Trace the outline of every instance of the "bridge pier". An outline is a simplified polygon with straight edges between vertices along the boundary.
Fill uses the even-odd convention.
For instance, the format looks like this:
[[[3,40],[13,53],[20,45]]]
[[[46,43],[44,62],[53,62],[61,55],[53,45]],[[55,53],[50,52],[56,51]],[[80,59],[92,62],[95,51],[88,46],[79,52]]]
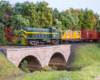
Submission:
[[[4,52],[6,56],[14,65],[18,67],[19,65],[20,67],[20,63],[24,60],[26,60],[30,62],[28,63],[35,64],[35,67],[37,62],[38,62],[37,66],[38,65],[42,67],[44,67],[46,65],[51,65],[49,66],[56,65],[60,65],[58,66],[62,65],[60,66],[65,65],[66,65],[67,62],[70,54],[70,45],[59,45],[55,46],[51,46],[41,47],[36,47],[22,48],[11,48],[3,49]],[[32,60],[34,61],[31,61]]]

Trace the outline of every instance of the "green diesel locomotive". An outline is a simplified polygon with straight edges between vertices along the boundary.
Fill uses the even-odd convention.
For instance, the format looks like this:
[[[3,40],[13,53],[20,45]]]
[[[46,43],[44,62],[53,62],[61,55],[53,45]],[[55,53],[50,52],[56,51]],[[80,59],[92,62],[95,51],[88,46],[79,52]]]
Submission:
[[[29,27],[23,27],[19,28],[19,33],[18,33],[16,38],[15,36],[15,42],[22,45],[37,45],[45,43],[58,44],[61,42],[61,38],[60,35],[59,30],[52,26],[48,27],[39,28]]]

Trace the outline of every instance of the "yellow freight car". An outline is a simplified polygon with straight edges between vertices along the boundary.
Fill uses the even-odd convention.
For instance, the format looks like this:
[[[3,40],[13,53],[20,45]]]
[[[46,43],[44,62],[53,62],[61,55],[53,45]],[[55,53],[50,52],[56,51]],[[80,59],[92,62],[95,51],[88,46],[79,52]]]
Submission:
[[[81,31],[75,31],[67,30],[63,30],[61,33],[61,37],[64,43],[68,43],[69,41],[72,42],[84,41],[85,40],[81,38]]]

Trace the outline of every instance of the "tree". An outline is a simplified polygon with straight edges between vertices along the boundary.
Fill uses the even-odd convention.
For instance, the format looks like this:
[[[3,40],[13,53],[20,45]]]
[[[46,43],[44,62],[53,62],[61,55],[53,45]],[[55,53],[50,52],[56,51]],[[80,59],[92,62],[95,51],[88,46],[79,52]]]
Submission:
[[[34,25],[38,27],[39,26],[43,26],[47,25],[51,26],[52,24],[52,14],[50,12],[50,8],[46,6],[48,6],[48,3],[44,1],[42,2],[37,2],[35,5],[32,1],[31,3],[27,1],[23,3],[16,3],[15,6],[15,10],[14,11],[16,15],[17,13],[22,15],[22,17],[29,19],[31,26]]]
[[[27,1],[23,3],[17,3],[15,4],[15,8],[14,13],[17,14],[21,14],[23,18],[24,18],[28,19],[31,25],[29,26],[36,25],[34,26],[38,25],[39,21],[39,16],[37,12],[36,11],[36,3],[35,5],[32,1],[31,3]]]
[[[63,30],[70,29],[69,26],[70,28],[70,24],[69,19],[61,15],[60,19],[59,19],[62,23],[62,28]]]
[[[83,25],[82,28],[85,29],[93,29],[94,19],[94,14],[92,10],[88,10],[87,7],[84,13]]]
[[[4,25],[3,23],[2,23],[0,23],[0,45],[3,45],[7,43],[5,36],[4,38],[5,34],[3,31]]]
[[[80,29],[78,27],[78,23],[79,19],[77,14],[69,12],[68,15],[67,13],[65,17],[69,20],[70,28],[71,30],[75,30]]]
[[[78,23],[79,29],[81,29],[83,25],[84,13],[80,12],[82,13],[79,13],[78,18],[79,18],[79,22]]]
[[[14,31],[14,29],[18,30],[18,28],[25,26],[29,26],[30,24],[28,19],[24,18],[23,19],[21,15],[14,15],[16,16],[11,16],[10,19],[11,23],[11,27]]]
[[[62,26],[61,23],[62,25],[61,21],[57,20],[59,19],[54,19],[55,26],[54,24],[54,26],[58,29],[59,29],[60,32],[62,30]]]
[[[47,7],[48,5],[48,3],[44,1],[43,2],[39,2],[37,5],[37,9],[36,9],[38,13],[40,18],[39,19],[39,25],[41,26],[45,26],[46,25],[51,26],[52,24],[52,14],[50,12],[51,8]]]
[[[58,10],[57,9],[56,7],[55,9],[51,11],[52,15],[53,25],[54,23],[54,19],[58,19],[59,21],[60,15],[60,14]]]
[[[82,12],[78,9],[74,9],[74,13],[76,14],[80,14],[78,13]]]
[[[98,30],[99,26],[100,26],[99,21],[99,14],[95,13],[97,14],[94,14],[94,23],[93,28],[94,30]]]
[[[6,1],[2,1],[4,0],[0,1],[0,22],[2,22],[5,26],[7,29],[10,25],[9,19],[11,14],[12,14],[13,10],[13,9],[10,3]]]

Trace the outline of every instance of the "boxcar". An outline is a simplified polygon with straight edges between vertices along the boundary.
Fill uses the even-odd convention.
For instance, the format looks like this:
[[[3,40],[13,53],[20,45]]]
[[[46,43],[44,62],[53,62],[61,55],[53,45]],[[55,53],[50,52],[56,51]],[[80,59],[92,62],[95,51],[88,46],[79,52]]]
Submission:
[[[86,41],[91,41],[89,40],[98,41],[96,40],[100,39],[100,34],[98,30],[89,30],[81,29],[81,38],[85,38]]]

